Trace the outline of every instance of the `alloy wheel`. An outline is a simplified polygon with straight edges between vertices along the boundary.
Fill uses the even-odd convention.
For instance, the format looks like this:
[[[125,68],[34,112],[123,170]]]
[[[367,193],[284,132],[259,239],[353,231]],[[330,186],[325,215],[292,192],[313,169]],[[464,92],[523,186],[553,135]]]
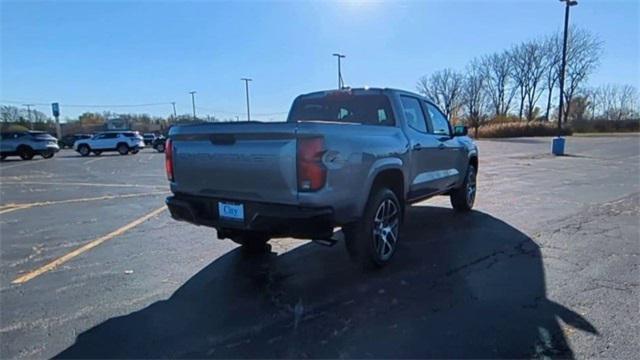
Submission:
[[[386,199],[381,202],[375,213],[373,224],[373,232],[374,248],[376,255],[380,260],[385,261],[389,259],[393,253],[397,244],[400,216],[399,206],[392,199]]]

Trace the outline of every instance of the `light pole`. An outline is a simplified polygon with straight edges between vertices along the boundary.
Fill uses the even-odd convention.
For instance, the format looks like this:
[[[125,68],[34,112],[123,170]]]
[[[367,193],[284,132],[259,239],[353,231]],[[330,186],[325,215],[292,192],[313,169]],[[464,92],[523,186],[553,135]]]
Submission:
[[[192,100],[193,116],[193,120],[196,121],[196,112],[195,101],[195,97],[196,91],[190,91],[189,93],[191,94]]]
[[[559,0],[565,3],[564,29],[561,65],[559,80],[560,81],[559,85],[560,89],[558,115],[558,131],[557,138],[553,139],[552,149],[552,153],[556,155],[564,155],[564,147],[565,143],[563,138],[561,138],[563,116],[564,112],[563,110],[564,106],[564,88],[566,68],[566,58],[568,34],[568,30],[570,7],[578,4],[577,0]],[[568,108],[571,104],[567,104]],[[565,123],[566,119],[564,119]]]
[[[247,111],[247,121],[250,121],[250,110],[249,91],[249,82],[253,80],[250,78],[241,78],[241,80],[245,82],[246,101]]]
[[[175,104],[175,102],[171,102],[173,109],[173,116],[174,122],[177,117],[176,109]]]
[[[570,7],[578,4],[577,0],[559,0],[565,3],[564,31],[563,38],[563,43],[561,65],[559,80],[560,82],[559,113],[558,124],[558,135],[559,137],[562,127],[562,118],[564,113],[563,109],[564,103],[564,88],[566,68],[566,57],[568,37],[568,30]]]
[[[31,107],[35,105],[33,104],[23,104],[23,106],[27,107],[29,123],[29,128],[32,129],[33,129],[33,124],[31,112]]]
[[[344,83],[341,72],[341,59],[346,57],[345,55],[338,53],[333,53],[332,55],[336,57],[337,57],[338,65],[338,89],[342,89],[344,87]]]

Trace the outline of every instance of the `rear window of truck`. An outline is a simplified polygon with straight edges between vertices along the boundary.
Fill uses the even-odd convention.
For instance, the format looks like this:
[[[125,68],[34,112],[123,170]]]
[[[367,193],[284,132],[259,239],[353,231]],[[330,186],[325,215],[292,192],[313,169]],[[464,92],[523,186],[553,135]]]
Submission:
[[[289,117],[289,122],[306,121],[324,121],[350,123],[355,123],[369,125],[373,125],[394,126],[395,122],[389,101],[386,96],[379,94],[356,94],[345,92],[337,92],[320,95],[312,95],[299,97],[293,104]]]

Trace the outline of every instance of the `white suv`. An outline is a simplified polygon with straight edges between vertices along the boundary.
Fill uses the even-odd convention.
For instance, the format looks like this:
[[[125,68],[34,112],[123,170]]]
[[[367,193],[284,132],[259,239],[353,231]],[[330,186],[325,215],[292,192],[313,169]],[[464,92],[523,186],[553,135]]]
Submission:
[[[141,149],[145,147],[143,137],[136,131],[116,131],[112,132],[106,132],[95,134],[92,138],[79,140],[74,143],[74,149],[83,156],[88,156],[92,151],[95,155],[99,155],[105,151],[118,151],[121,155],[125,155],[129,153],[135,154]]]

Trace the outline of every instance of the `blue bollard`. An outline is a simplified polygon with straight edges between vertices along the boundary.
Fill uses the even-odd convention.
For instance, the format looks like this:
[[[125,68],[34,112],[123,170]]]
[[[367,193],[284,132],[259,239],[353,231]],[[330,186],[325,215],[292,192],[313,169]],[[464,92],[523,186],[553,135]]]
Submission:
[[[564,155],[565,145],[565,139],[561,137],[557,137],[552,139],[552,154],[557,155],[555,156],[560,156]]]

